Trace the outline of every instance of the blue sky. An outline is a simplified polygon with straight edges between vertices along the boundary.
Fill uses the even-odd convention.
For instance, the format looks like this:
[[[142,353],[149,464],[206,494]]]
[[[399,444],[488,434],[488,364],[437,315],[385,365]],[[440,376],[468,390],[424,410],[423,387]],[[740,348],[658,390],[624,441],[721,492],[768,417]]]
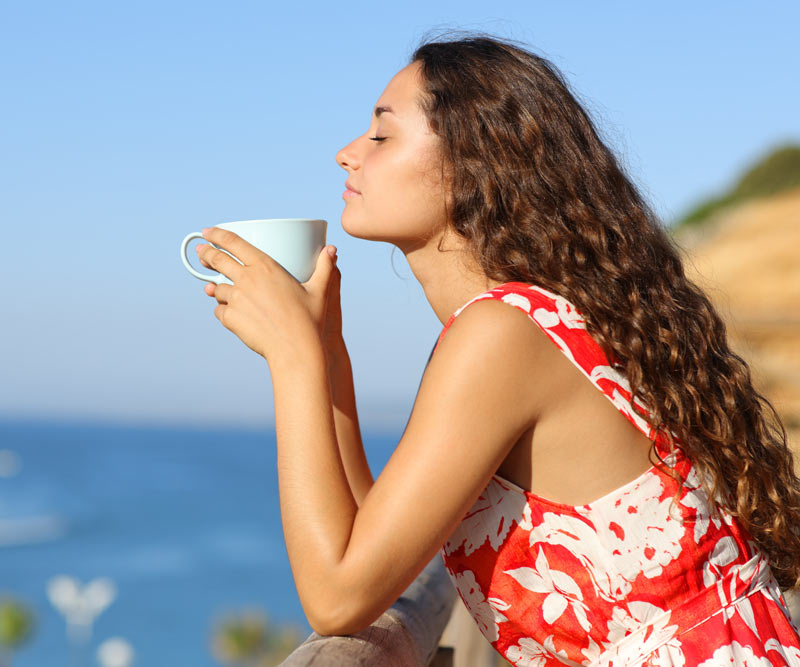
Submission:
[[[3,233],[0,416],[179,424],[266,425],[272,422],[271,384],[266,363],[220,326],[200,282],[186,274],[177,256],[184,234],[223,221],[276,217],[319,217],[329,220],[328,240],[339,248],[346,338],[353,361],[361,420],[365,428],[403,428],[430,348],[441,328],[399,250],[349,237],[340,229],[344,172],[335,164],[335,152],[366,129],[374,102],[426,31],[439,28],[477,29],[520,40],[561,69],[611,145],[663,219],[673,220],[699,199],[725,188],[746,166],[782,141],[800,141],[800,64],[795,45],[800,13],[797,3],[691,2],[422,2],[270,3],[265,2],[5,3],[0,11],[0,217]]]

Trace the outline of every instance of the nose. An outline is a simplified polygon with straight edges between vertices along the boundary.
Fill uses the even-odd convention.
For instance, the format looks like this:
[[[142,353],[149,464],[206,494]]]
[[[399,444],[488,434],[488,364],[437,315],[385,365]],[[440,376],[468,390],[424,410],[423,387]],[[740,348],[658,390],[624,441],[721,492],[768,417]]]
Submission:
[[[336,161],[339,166],[346,170],[352,170],[357,169],[360,163],[357,152],[357,145],[358,139],[355,139],[346,146],[337,152],[336,157]]]

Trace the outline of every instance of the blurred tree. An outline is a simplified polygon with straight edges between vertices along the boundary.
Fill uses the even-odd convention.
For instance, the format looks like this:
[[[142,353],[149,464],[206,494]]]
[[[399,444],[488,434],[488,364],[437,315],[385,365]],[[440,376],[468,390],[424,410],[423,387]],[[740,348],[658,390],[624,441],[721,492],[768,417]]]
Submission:
[[[271,667],[278,664],[296,648],[302,640],[301,634],[292,628],[284,626],[276,627],[271,624],[265,614],[257,609],[228,615],[219,620],[214,628],[211,648],[215,659],[226,665],[240,665],[244,667]]]
[[[0,667],[10,667],[13,653],[21,645],[31,637],[34,626],[34,617],[31,611],[24,604],[12,597],[0,598]]]
[[[673,226],[678,227],[698,224],[709,218],[712,214],[721,209],[754,198],[768,196],[800,186],[800,146],[791,144],[775,148],[745,172],[728,192],[701,202]]]

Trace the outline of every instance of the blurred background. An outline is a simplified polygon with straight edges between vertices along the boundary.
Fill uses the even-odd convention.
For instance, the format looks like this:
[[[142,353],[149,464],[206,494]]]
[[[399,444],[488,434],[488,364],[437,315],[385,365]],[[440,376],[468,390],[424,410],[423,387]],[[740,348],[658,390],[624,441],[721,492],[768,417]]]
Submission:
[[[441,328],[399,250],[346,236],[339,223],[346,173],[335,164],[335,152],[366,130],[376,99],[428,30],[480,30],[521,41],[561,69],[605,138],[686,252],[689,268],[727,317],[734,345],[753,365],[757,383],[781,411],[795,446],[800,422],[800,97],[796,33],[800,12],[797,3],[681,2],[657,7],[640,3],[409,1],[400,6],[381,3],[142,2],[4,3],[0,9],[0,218],[3,232],[0,415],[0,658],[22,667],[57,665],[273,664],[310,631],[297,599],[281,533],[275,470],[271,383],[266,364],[217,323],[201,282],[185,273],[177,249],[186,233],[226,221],[276,217],[307,217],[328,219],[328,241],[339,247],[345,334],[354,367],[359,412],[370,463],[376,476],[402,434],[426,360]]]

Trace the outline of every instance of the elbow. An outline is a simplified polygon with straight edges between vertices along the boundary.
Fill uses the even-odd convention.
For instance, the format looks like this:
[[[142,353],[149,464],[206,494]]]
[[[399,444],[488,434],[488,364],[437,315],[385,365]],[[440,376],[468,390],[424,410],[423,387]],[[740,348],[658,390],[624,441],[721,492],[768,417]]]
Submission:
[[[346,599],[327,600],[319,599],[305,607],[308,621],[310,626],[317,634],[326,636],[341,635],[354,635],[367,628],[381,616],[381,611],[367,608],[359,603],[352,594]]]
[[[363,628],[352,627],[349,623],[340,618],[333,618],[324,620],[316,617],[312,618],[309,614],[308,620],[311,627],[318,635],[325,636],[331,636],[354,635],[361,631]]]
[[[324,609],[311,609],[307,607],[305,609],[308,622],[314,632],[323,636],[330,636],[344,634],[341,630],[338,615]]]

